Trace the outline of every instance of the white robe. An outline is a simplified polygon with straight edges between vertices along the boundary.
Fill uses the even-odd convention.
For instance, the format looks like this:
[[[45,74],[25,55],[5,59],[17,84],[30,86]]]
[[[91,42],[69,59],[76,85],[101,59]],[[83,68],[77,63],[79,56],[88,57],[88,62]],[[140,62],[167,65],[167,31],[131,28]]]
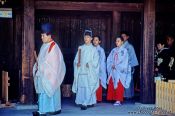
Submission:
[[[112,50],[109,55],[107,59],[107,67],[108,75],[108,79],[107,83],[109,83],[111,76],[114,84],[114,88],[116,89],[118,85],[119,79],[124,87],[125,88],[129,88],[131,79],[131,67],[128,62],[129,58],[128,60],[128,53],[126,49],[125,50],[124,46],[120,46],[122,47],[117,47]],[[112,65],[115,65],[115,69],[112,69]]]
[[[96,47],[99,54],[99,59],[100,57],[99,61],[100,67],[99,72],[99,76],[101,83],[102,87],[106,89],[107,87],[106,82],[107,84],[107,80],[106,67],[106,58],[104,50],[99,44],[97,47]]]
[[[74,80],[72,88],[72,90],[75,94],[76,92],[76,98],[75,103],[78,104],[87,105],[91,105],[96,103],[96,91],[99,86],[99,56],[97,50],[92,44],[88,45],[84,45],[86,44],[83,45],[78,48],[81,49],[80,67],[77,67],[78,59],[78,51],[77,53],[74,62]],[[89,68],[86,67],[86,65],[88,62]]]
[[[65,75],[66,69],[62,53],[61,53],[60,49],[56,43],[55,44],[49,53],[49,50],[50,46],[53,41],[50,42],[45,44],[45,43],[43,44],[41,48],[37,59],[38,63],[38,71],[35,62],[33,69],[34,83],[36,92],[38,95],[39,108],[39,112],[43,113],[48,112],[53,112],[61,109],[60,87]]]
[[[132,67],[138,66],[139,63],[138,62],[134,48],[128,41],[125,41],[123,45],[127,50],[129,55],[129,63],[131,66]]]
[[[126,42],[123,44],[126,49],[127,49],[129,56],[129,65],[130,63],[132,70],[133,68],[131,75],[131,80],[130,87],[126,89],[125,88],[124,97],[128,97],[129,98],[134,96],[134,79],[133,81],[134,67],[137,66],[138,66],[138,62],[134,48],[128,41],[124,41]]]

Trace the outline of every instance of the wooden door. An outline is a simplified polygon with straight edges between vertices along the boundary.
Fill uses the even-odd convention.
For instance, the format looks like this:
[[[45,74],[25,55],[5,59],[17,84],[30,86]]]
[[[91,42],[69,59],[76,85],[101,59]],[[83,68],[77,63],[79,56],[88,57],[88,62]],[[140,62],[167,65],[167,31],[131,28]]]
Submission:
[[[10,83],[9,90],[9,99],[13,101],[14,100],[16,100],[19,96],[19,73],[21,62],[21,47],[20,38],[15,37],[17,36],[16,33],[15,34],[13,33],[16,32],[16,28],[14,25],[15,22],[16,24],[16,20],[12,19],[2,18],[0,18],[0,77],[2,74],[1,75],[2,70],[4,70],[8,72],[10,78],[9,83]],[[1,94],[1,88],[0,90],[0,96]],[[2,83],[1,80],[0,78],[0,83]],[[19,29],[18,31],[20,31]],[[14,91],[16,92],[13,92]]]

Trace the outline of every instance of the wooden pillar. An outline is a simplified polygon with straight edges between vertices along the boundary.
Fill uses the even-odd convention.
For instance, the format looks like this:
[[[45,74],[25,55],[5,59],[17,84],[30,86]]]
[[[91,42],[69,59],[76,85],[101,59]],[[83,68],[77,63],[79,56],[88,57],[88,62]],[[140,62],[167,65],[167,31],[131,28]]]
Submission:
[[[113,39],[111,40],[114,40],[117,34],[118,36],[120,34],[121,22],[121,13],[117,11],[113,11],[113,20],[112,27],[113,31],[112,35]],[[111,42],[114,43],[114,41]]]
[[[20,101],[23,103],[27,103],[29,104],[33,102],[33,93],[34,95],[33,88],[33,84],[32,69],[34,62],[34,55],[33,57],[34,49],[34,0],[23,0],[24,11],[23,12],[23,27],[22,32],[23,30],[22,45],[22,75],[21,82],[22,80],[21,96]]]
[[[144,3],[144,28],[142,45],[143,49],[142,48],[141,69],[142,69],[141,74],[141,84],[140,82],[141,90],[140,96],[141,98],[141,102],[144,103],[154,103],[155,99],[154,80],[153,75],[154,77],[154,52],[155,34],[155,0],[145,0]]]

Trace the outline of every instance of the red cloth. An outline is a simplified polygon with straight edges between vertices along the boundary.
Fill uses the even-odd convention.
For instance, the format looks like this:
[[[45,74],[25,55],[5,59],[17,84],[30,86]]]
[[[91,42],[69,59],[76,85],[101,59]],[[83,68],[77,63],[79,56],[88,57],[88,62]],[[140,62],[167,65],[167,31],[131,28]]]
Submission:
[[[100,101],[98,102],[102,101],[102,86],[101,83],[98,89],[97,88],[96,95],[97,101]]]
[[[116,89],[114,89],[114,87],[113,83],[112,78],[111,78],[108,85],[107,96],[107,100],[111,100],[120,101],[122,102],[123,100],[124,92],[124,88],[120,80],[119,79],[118,85]]]
[[[53,41],[50,46],[48,52],[49,53],[52,49],[55,44],[55,42]]]

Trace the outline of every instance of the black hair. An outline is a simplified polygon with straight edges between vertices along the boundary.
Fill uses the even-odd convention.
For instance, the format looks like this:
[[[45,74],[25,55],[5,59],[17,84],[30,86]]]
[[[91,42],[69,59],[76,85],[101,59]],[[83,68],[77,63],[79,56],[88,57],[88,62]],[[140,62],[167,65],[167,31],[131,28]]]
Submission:
[[[94,39],[96,36],[99,40],[100,41],[101,41],[101,37],[96,35],[92,38]]]
[[[121,31],[120,35],[121,33],[121,35],[124,34],[128,36],[130,36],[129,32],[125,31]]]
[[[51,33],[46,33],[47,37],[49,34],[50,36],[54,35],[50,32]]]
[[[124,41],[123,37],[119,36],[116,36],[115,40],[117,40],[117,38],[120,38],[122,42],[123,41]]]
[[[166,43],[165,39],[160,39],[156,41],[156,44],[166,45]]]
[[[168,36],[167,34],[165,38],[168,39],[166,38],[170,38],[174,40],[175,40],[173,34],[168,34]]]

